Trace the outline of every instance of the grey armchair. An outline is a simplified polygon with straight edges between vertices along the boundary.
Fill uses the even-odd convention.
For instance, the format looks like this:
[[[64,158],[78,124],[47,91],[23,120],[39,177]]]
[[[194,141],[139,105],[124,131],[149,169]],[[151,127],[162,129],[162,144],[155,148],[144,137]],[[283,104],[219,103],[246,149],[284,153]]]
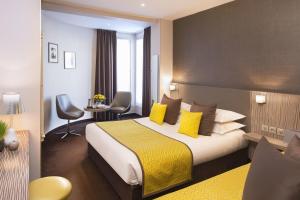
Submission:
[[[75,133],[75,130],[71,130],[70,127],[70,120],[75,120],[80,118],[84,115],[84,111],[81,110],[73,105],[70,100],[68,95],[64,94],[62,94],[56,96],[56,106],[57,114],[60,119],[64,119],[68,121],[67,126],[67,130],[59,133],[57,134],[65,134],[60,138],[63,139],[69,135],[75,135],[80,136],[80,134]]]
[[[112,103],[110,104],[111,110],[112,113],[117,114],[117,117],[119,120],[121,116],[129,111],[131,107],[131,92],[117,92],[114,98]]]

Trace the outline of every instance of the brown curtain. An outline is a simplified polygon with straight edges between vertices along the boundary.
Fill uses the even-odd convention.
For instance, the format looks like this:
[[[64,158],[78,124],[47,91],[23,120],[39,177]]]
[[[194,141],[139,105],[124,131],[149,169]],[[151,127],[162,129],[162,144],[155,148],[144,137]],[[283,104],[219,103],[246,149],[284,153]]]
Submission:
[[[143,49],[143,88],[142,107],[142,115],[144,116],[148,116],[150,112],[151,102],[151,27],[149,27],[144,30]]]
[[[111,31],[98,29],[97,32],[97,40],[96,63],[96,67],[95,90],[95,94],[100,93],[106,96],[106,104],[108,105],[111,103],[116,92],[116,64],[117,48],[117,44],[116,31]],[[113,115],[108,112],[106,113],[98,113],[98,119],[103,120],[109,120],[113,119]]]

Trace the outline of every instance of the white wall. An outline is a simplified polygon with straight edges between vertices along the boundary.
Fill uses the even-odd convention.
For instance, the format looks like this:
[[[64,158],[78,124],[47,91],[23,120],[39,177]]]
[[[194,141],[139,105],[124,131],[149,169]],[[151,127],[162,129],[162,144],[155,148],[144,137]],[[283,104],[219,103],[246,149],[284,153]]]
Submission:
[[[170,96],[169,85],[172,81],[173,75],[173,21],[165,20],[160,20],[160,97],[161,99],[164,93],[165,93]]]
[[[43,15],[42,18],[43,45],[44,67],[44,115],[45,131],[46,133],[53,129],[66,123],[66,120],[62,120],[57,117],[55,100],[56,95],[65,93],[69,95],[72,101],[77,107],[82,109],[87,106],[88,100],[94,93],[95,72],[96,52],[96,30],[71,25],[60,22]],[[72,70],[64,70],[64,51],[72,51],[76,53],[76,69]],[[58,44],[59,58],[59,63],[48,63],[48,42],[54,43]],[[84,117],[79,119],[80,120],[90,118],[92,117],[90,113],[86,112]]]
[[[158,65],[160,65],[160,24],[159,22],[155,24],[152,24],[151,27],[151,88],[152,92],[151,93],[152,100],[160,101],[159,92],[159,79],[160,75],[159,74],[159,70],[160,66],[155,66],[155,55],[159,56],[158,57]]]
[[[40,85],[41,79],[40,26],[41,0],[2,0],[0,3],[0,24],[1,28],[0,47],[0,93],[11,91],[15,91],[20,93],[25,107],[25,113],[15,118],[15,122],[14,124],[16,129],[25,129],[30,130],[30,178],[33,179],[40,176],[40,120]]]
[[[158,23],[154,24],[152,24],[151,29],[151,54],[153,59],[153,55],[159,55],[159,63],[158,84],[158,100],[159,102],[163,95],[164,94],[170,95],[169,90],[169,84],[171,83],[173,75],[173,21],[160,19]],[[154,85],[156,84],[152,84],[152,86]]]

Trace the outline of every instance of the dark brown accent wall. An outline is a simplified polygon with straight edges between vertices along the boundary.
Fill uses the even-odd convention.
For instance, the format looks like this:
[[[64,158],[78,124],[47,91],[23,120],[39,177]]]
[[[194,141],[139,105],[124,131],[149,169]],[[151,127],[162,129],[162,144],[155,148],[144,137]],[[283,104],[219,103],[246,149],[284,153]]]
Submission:
[[[226,4],[183,18],[174,21],[174,81],[178,82],[220,87],[292,93],[300,93],[300,0],[236,0],[236,1]]]

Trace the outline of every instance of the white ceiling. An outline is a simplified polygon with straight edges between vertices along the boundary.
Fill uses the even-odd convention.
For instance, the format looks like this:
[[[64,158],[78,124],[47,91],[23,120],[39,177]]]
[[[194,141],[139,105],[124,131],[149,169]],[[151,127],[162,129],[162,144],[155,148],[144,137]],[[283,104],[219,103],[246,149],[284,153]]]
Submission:
[[[138,33],[151,24],[148,23],[139,21],[123,19],[110,17],[93,17],[64,13],[51,11],[47,11],[43,10],[42,13],[43,16],[48,17],[68,24],[89,28],[96,29],[100,29],[113,30],[124,33]]]
[[[110,10],[129,14],[147,17],[173,20],[179,18],[189,15],[223,4],[233,1],[234,0],[83,0],[49,0],[47,1],[59,2],[63,2],[74,3],[91,7]],[[140,6],[145,3],[144,7]]]

